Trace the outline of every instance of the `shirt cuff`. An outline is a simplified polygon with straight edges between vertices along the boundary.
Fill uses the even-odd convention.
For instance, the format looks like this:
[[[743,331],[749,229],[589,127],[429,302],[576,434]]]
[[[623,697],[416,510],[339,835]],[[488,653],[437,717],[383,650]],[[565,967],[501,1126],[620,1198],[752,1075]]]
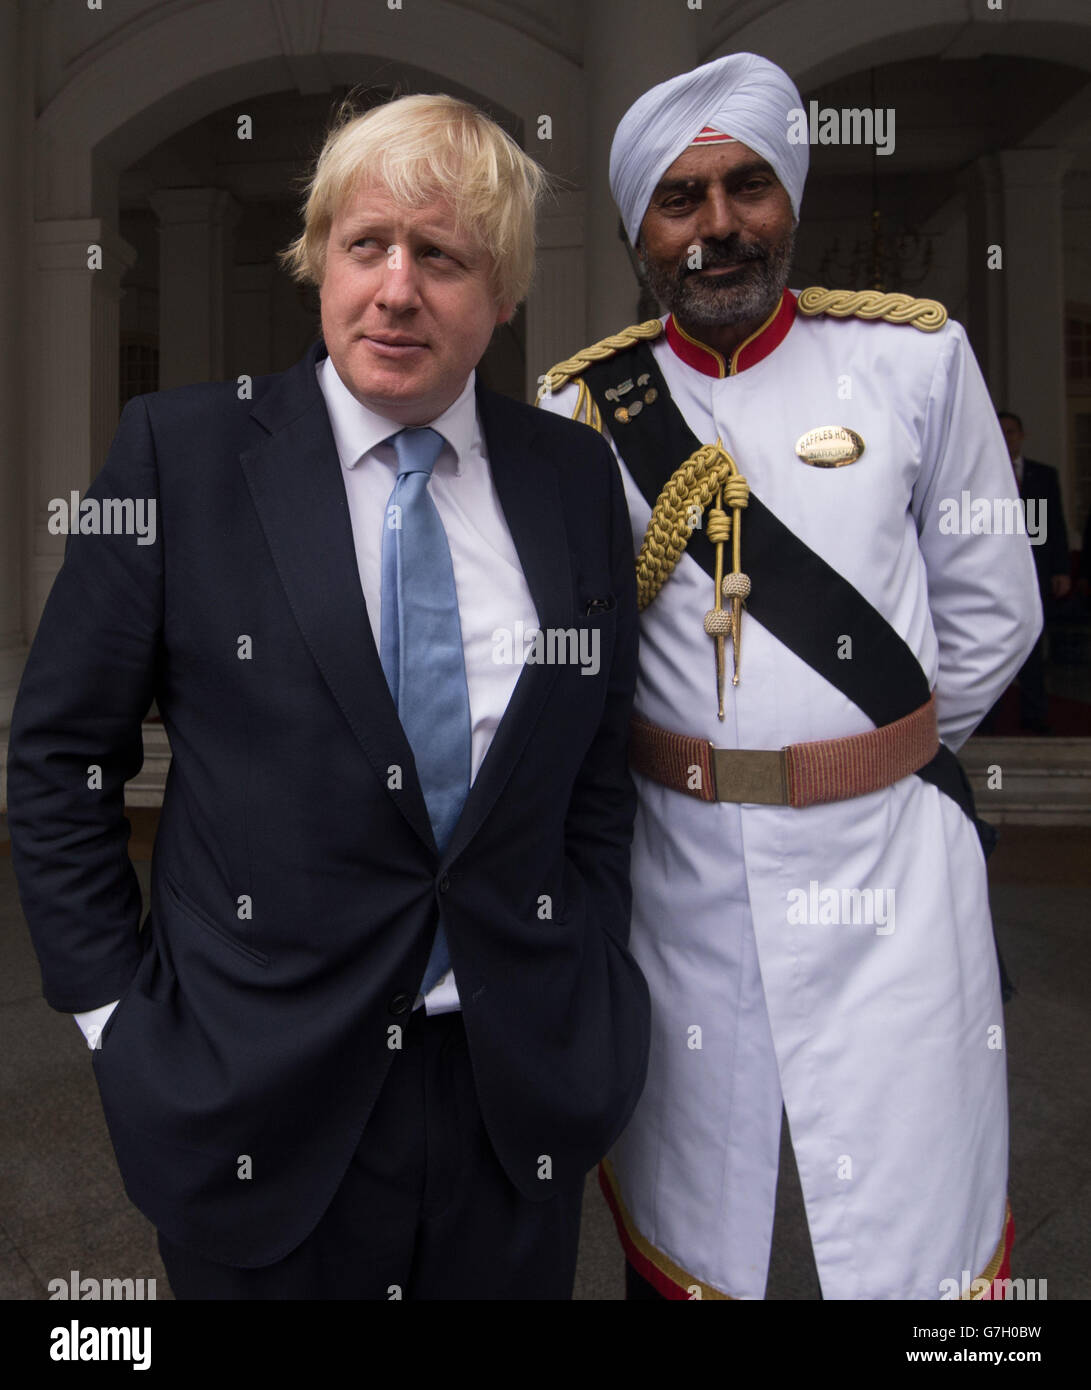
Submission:
[[[425,997],[418,995],[415,1007],[423,1006],[428,1016],[461,1010],[460,1000],[453,970],[448,970],[436,983]]]
[[[74,1018],[86,1038],[88,1047],[93,1050],[100,1048],[101,1044],[101,1034],[106,1022],[120,1001],[116,1001],[86,1012],[74,1014]]]

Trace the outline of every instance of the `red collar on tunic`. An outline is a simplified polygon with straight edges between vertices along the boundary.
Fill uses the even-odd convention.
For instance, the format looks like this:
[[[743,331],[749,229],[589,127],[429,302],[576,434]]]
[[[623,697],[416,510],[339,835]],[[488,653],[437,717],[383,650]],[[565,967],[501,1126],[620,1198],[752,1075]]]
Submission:
[[[666,328],[667,341],[677,356],[688,365],[706,375],[719,378],[737,374],[757,364],[775,350],[787,335],[796,315],[796,296],[786,288],[776,309],[760,327],[736,349],[729,360],[717,351],[689,335],[677,322],[673,314],[668,317]]]

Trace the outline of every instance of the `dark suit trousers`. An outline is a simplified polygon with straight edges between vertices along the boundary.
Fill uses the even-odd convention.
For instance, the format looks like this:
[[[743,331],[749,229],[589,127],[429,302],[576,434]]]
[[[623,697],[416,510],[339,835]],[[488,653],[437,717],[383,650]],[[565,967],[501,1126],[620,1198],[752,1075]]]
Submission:
[[[510,1183],[494,1154],[480,1115],[461,1012],[427,1018],[422,1008],[413,1014],[354,1157],[331,1203],[313,1232],[287,1258],[260,1269],[221,1266],[176,1246],[160,1234],[159,1248],[176,1299],[305,1299],[340,1300],[443,1299],[570,1299],[574,1279],[583,1184],[538,1203],[527,1200]]]
[[[1040,636],[1018,674],[1021,720],[1025,724],[1045,724],[1048,716],[1048,703],[1045,686],[1044,636]]]

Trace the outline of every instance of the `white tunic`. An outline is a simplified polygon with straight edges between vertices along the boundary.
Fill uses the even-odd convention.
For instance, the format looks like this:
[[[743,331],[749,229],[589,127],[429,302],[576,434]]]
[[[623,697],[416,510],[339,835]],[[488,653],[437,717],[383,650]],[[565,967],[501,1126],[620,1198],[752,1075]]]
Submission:
[[[654,1027],[648,1083],[634,1118],[611,1156],[622,1202],[655,1263],[713,1296],[763,1297],[773,1218],[782,1099],[787,1114],[823,1296],[841,1299],[937,1299],[944,1279],[977,1278],[995,1253],[1005,1222],[1008,1135],[1003,1021],[983,855],[974,828],[953,801],[915,775],[867,797],[804,809],[700,802],[642,777],[634,846],[632,948],[652,988]],[[720,380],[685,364],[662,337],[652,348],[678,408],[702,443],[721,439],[758,496],[789,528],[853,584],[908,643],[936,692],[941,739],[956,751],[1017,671],[1040,630],[1041,612],[1028,538],[1018,534],[952,534],[950,499],[1016,499],[1015,483],[992,405],[961,326],[950,323],[934,334],[886,323],[797,316],[784,340],[754,366]],[[713,644],[701,626],[714,583],[687,554],[642,617],[637,713],[656,724],[727,747],[760,749],[857,734],[874,726],[860,710],[747,614],[743,619],[740,684],[732,689],[729,641],[726,720],[717,719]],[[794,453],[800,435],[824,425],[848,425],[867,445],[859,462],[833,470],[807,466]],[[651,509],[623,466],[636,546],[642,539]],[[852,909],[842,890],[871,888],[875,913]],[[571,416],[577,388],[570,384],[543,404]]]

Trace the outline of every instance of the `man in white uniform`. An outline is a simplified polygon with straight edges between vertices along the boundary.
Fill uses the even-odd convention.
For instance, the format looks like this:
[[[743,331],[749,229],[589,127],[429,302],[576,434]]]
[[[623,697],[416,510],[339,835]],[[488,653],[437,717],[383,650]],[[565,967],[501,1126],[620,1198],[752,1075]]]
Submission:
[[[937,303],[908,296],[785,289],[808,158],[799,92],[779,67],[746,53],[708,64],[647,92],[621,120],[611,154],[611,186],[650,288],[670,312],[561,362],[545,379],[541,404],[604,430],[622,461],[644,607],[632,753],[640,796],[633,862],[632,948],[651,986],[654,1012],[650,1076],[636,1114],[601,1173],[632,1273],[666,1298],[762,1298],[766,1287],[784,1106],[824,1298],[931,1299],[988,1295],[1008,1264],[1006,1057],[984,858],[966,785],[953,756],[1023,661],[1042,623],[1032,560],[997,419],[964,332]]]

